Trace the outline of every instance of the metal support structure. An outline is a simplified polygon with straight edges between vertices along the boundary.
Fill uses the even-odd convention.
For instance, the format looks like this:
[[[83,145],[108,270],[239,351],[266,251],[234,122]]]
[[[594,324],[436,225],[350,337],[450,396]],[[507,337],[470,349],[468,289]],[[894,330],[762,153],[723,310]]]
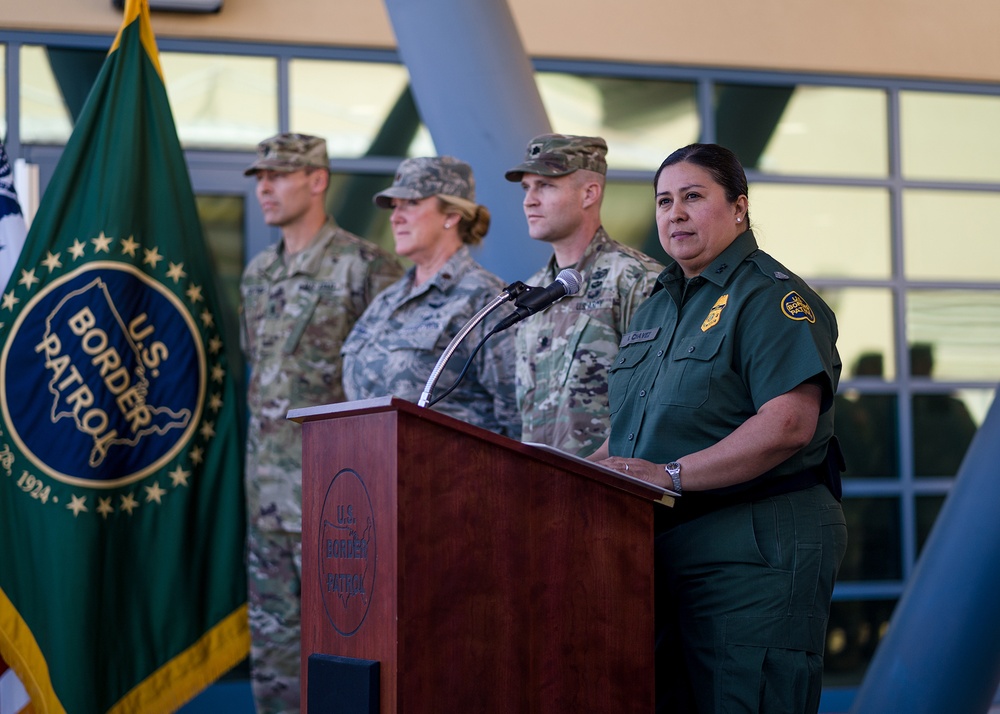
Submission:
[[[527,142],[534,136],[552,130],[534,79],[534,70],[525,51],[506,0],[423,0],[384,0],[397,40],[399,53],[410,74],[415,101],[440,155],[453,155],[472,165],[477,183],[477,202],[491,210],[491,227],[476,257],[483,265],[507,281],[526,278],[549,258],[551,250],[529,238],[521,204],[521,188],[505,180],[504,171],[521,162]]]
[[[1000,479],[996,468],[1000,460],[1000,398],[998,394],[968,450],[955,483],[934,526],[915,570],[891,619],[888,633],[879,646],[851,709],[852,714],[987,712],[1000,682],[1000,612],[996,600],[1000,585]]]

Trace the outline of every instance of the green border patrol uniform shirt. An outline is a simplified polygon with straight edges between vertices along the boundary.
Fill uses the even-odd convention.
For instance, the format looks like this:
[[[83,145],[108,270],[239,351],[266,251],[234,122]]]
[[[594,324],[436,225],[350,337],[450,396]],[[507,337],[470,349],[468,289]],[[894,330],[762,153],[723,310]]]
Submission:
[[[249,363],[247,460],[246,469],[248,516],[259,530],[301,532],[301,426],[285,418],[289,409],[343,401],[340,353],[342,343],[371,300],[403,273],[397,259],[377,246],[338,227],[329,219],[306,250],[289,256],[285,254],[283,240],[259,253],[246,268],[240,285],[243,302],[243,345]]]
[[[560,269],[574,267],[583,275],[584,290],[576,295],[564,298],[545,310],[526,319],[517,325],[517,398],[522,420],[522,441],[548,444],[578,456],[588,456],[603,443],[609,434],[607,369],[618,350],[619,342],[637,308],[649,295],[663,266],[643,253],[613,241],[601,227],[575,266],[558,266],[553,255],[548,265],[528,279],[528,284],[546,286],[554,281]]]
[[[837,327],[834,313],[807,284],[759,248],[751,230],[742,234],[699,275],[688,282],[673,261],[660,275],[652,296],[640,307],[622,340],[622,347],[609,373],[611,423],[610,454],[644,459],[663,464],[716,444],[756,413],[763,404],[807,381],[816,380],[822,388],[821,414],[812,443],[774,469],[749,482],[711,491],[686,493],[676,504],[667,520],[719,503],[750,500],[781,487],[781,482],[825,463],[828,443],[833,434],[833,399],[842,366],[836,349]]]
[[[343,347],[343,383],[347,399],[354,400],[391,395],[417,403],[437,362],[455,336],[476,313],[504,290],[505,285],[500,278],[487,271],[474,260],[468,247],[463,245],[428,281],[413,289],[414,268],[375,299],[355,325]],[[517,439],[520,434],[520,417],[517,411],[514,382],[514,336],[511,330],[491,337],[479,351],[463,381],[432,408],[471,424]],[[452,356],[437,382],[432,397],[438,397],[457,380],[472,351],[485,334],[486,320],[472,330]]]

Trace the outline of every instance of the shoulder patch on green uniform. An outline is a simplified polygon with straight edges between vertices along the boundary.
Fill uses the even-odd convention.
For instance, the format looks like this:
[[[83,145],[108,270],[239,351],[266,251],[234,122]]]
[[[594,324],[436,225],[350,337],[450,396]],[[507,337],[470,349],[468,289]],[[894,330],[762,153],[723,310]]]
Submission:
[[[816,319],[815,315],[812,309],[804,299],[795,291],[791,291],[782,298],[781,305],[781,309],[784,315],[793,320],[805,320],[811,323],[815,323]]]

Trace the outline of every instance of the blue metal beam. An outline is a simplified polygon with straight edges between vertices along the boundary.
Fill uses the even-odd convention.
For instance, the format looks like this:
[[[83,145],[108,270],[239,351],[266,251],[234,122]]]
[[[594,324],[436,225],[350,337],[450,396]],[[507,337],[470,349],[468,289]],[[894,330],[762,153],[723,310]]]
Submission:
[[[852,714],[987,712],[1000,682],[1000,607],[996,606],[1000,585],[1000,470],[1000,398],[996,398],[969,448],[956,481],[933,528],[915,570],[892,617],[887,635],[879,646],[852,707]]]
[[[503,178],[504,171],[520,162],[528,141],[534,136],[552,130],[534,80],[533,66],[526,54],[506,0],[384,0],[396,37],[400,56],[409,71],[414,98],[439,154],[456,156],[472,165],[477,183],[477,201],[491,210],[492,224],[476,259],[508,282],[525,278],[543,264],[552,251],[530,239],[521,207],[521,189]]]

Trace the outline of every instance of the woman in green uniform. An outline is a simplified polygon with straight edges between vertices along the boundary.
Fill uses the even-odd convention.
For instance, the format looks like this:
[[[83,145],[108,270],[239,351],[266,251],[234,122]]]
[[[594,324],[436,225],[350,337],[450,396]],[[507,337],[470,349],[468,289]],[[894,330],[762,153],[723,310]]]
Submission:
[[[759,248],[749,225],[747,179],[736,155],[719,145],[694,144],[672,153],[653,178],[659,240],[671,259],[648,300],[638,308],[609,374],[611,436],[591,459],[681,493],[673,508],[657,508],[655,529],[657,712],[817,712],[821,692],[825,635],[834,581],[846,547],[847,531],[839,500],[841,461],[833,434],[833,400],[841,370],[834,313],[804,281]]]

